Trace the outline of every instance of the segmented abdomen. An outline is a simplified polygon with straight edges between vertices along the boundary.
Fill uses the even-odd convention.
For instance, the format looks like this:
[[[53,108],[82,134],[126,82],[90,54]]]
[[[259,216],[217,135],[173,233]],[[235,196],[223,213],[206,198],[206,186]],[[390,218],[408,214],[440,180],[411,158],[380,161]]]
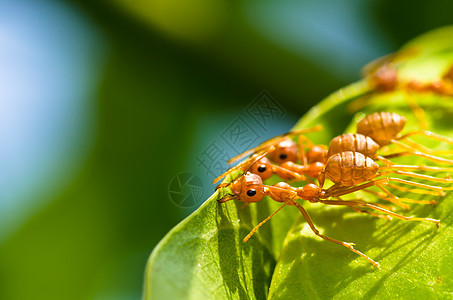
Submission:
[[[347,134],[343,134],[332,139],[329,145],[329,149],[328,156],[329,157],[335,154],[347,151],[359,152],[370,158],[376,158],[377,152],[380,147],[376,142],[369,137],[365,136],[361,134],[353,134],[349,133]]]
[[[404,127],[406,122],[405,118],[395,113],[387,112],[382,112],[378,113],[374,113],[367,116],[363,119],[357,124],[357,133],[359,133],[372,138],[377,143],[382,146],[389,144],[391,140],[397,137]]]
[[[365,181],[370,180],[374,177],[379,167],[372,159],[358,152],[347,151],[332,155],[328,160],[325,169],[326,176],[333,182],[345,186],[350,186],[359,184]]]

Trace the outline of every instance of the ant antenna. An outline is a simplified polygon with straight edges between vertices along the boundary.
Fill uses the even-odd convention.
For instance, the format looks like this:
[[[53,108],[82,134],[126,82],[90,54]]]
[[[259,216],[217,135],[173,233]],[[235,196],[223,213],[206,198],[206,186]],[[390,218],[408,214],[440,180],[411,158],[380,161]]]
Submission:
[[[230,159],[227,163],[230,164],[235,162],[251,154],[262,151],[269,147],[273,148],[277,144],[284,138],[299,135],[305,134],[305,133],[321,131],[323,128],[323,126],[319,124],[313,127],[297,130],[290,131],[267,140],[256,147],[255,147],[244,152]]]
[[[214,184],[221,180],[224,177],[230,174],[234,171],[241,169],[242,169],[243,173],[247,173],[252,166],[258,161],[267,155],[272,149],[270,149],[258,155],[255,157],[251,157],[250,159],[246,160],[231,168],[221,175],[215,179],[213,181]],[[222,187],[220,184],[217,188]]]

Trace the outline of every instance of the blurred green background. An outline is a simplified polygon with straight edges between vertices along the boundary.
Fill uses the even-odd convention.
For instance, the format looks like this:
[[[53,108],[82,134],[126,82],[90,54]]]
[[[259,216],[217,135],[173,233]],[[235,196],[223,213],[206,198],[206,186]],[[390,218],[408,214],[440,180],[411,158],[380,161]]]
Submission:
[[[151,250],[167,232],[212,192],[210,181],[219,170],[202,169],[200,160],[213,141],[222,142],[223,134],[239,118],[255,130],[257,142],[288,130],[304,112],[331,92],[359,78],[360,68],[369,61],[394,51],[408,40],[431,29],[453,23],[453,3],[448,1],[290,1],[166,0],[108,1],[0,0],[0,299],[140,299],[145,263]],[[177,205],[169,193],[176,177],[183,172],[196,175],[202,188],[193,205]],[[282,114],[267,119],[266,126],[260,127],[248,112],[250,106],[264,91],[280,106]],[[224,146],[223,151],[230,156],[236,152]]]

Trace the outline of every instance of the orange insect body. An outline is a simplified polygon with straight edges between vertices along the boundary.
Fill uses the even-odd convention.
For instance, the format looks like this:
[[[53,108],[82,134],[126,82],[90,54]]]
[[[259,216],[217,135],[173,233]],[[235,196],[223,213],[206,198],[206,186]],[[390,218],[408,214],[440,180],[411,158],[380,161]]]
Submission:
[[[398,141],[402,139],[407,139],[409,135],[419,134],[453,144],[452,140],[427,131],[417,131],[408,133],[403,136],[399,134],[406,124],[406,119],[398,114],[389,112],[382,112],[369,115],[360,121],[357,126],[358,133],[354,134],[350,133],[338,136],[331,140],[329,148],[320,146],[312,145],[306,156],[308,164],[299,165],[291,161],[284,162],[279,166],[272,165],[269,160],[261,160],[261,164],[254,164],[249,171],[260,175],[264,180],[275,174],[286,180],[292,179],[305,180],[304,174],[315,178],[323,169],[323,164],[326,165],[325,174],[334,182],[347,187],[371,179],[379,166],[372,160],[377,159],[382,161],[388,166],[394,164],[388,159],[406,155],[413,155],[423,157],[434,162],[452,164],[452,160],[426,154],[434,152],[409,140],[416,149],[421,149],[427,153],[416,151],[411,147]],[[379,156],[378,151],[381,147],[390,143],[394,143],[404,148],[406,152],[395,153],[385,156]],[[440,172],[447,171],[451,169],[423,166],[400,166],[400,170],[407,169],[415,169]],[[294,148],[294,153],[285,157],[296,157],[296,146],[293,141],[287,144]]]
[[[302,171],[298,173],[299,169],[295,170],[289,168],[283,167],[287,164],[295,164],[290,161],[288,161],[279,166],[272,164],[267,157],[263,157],[260,159],[249,168],[243,170],[244,172],[247,170],[252,173],[259,175],[264,181],[269,178],[274,174],[282,178],[287,180],[297,178],[295,179],[304,180],[305,178],[302,174],[306,174],[311,176],[308,171],[310,166],[304,166],[307,171]],[[256,156],[254,155],[251,159],[252,159]]]
[[[280,164],[286,161],[296,161],[298,158],[298,148],[296,144],[290,137],[298,136],[300,140],[307,140],[304,136],[304,134],[318,131],[322,129],[322,125],[319,125],[309,128],[291,131],[287,133],[277,136],[266,141],[257,146],[242,153],[232,158],[228,162],[229,164],[237,161],[249,155],[262,153],[266,151],[269,156],[275,163]]]
[[[398,114],[390,112],[382,112],[378,113],[374,113],[363,118],[357,125],[357,133],[370,137],[377,143],[381,146],[384,146],[388,144],[397,137],[404,127],[406,123],[406,119]]]
[[[270,153],[269,154],[270,159],[277,164],[280,164],[287,161],[297,161],[298,157],[298,149],[296,144],[293,140],[289,138],[285,138],[276,145],[275,146],[275,150]]]
[[[311,177],[317,177],[322,170],[323,170],[325,166],[323,163],[319,162],[315,162],[307,165],[303,165],[297,164],[291,161],[287,161],[279,166],[283,168],[294,172],[300,174],[307,175]],[[282,179],[286,179],[287,180],[292,178],[294,177],[284,176],[284,173],[283,176],[279,175]]]
[[[307,153],[307,160],[309,163],[320,162],[324,163],[327,161],[328,157],[328,149],[326,146],[322,145],[313,145],[309,150]]]
[[[261,200],[265,194],[264,189],[263,183],[261,177],[255,174],[248,173],[247,175],[241,176],[239,180],[235,180],[229,185],[233,193],[237,196],[239,200],[245,199],[241,201],[252,202],[257,202]]]
[[[359,184],[365,181],[372,180],[375,176],[380,166],[370,158],[358,152],[347,151],[347,152],[338,153],[333,155],[329,158],[325,167],[325,175],[333,182],[345,186],[351,186]]]
[[[376,177],[392,173],[436,182],[451,183],[453,180],[449,178],[440,178],[427,175],[409,172],[404,170],[417,169],[439,171],[452,170],[450,169],[426,166],[394,165],[381,167],[372,159],[358,152],[348,151],[332,155],[328,160],[324,169],[319,173],[318,180],[321,187],[323,186],[326,177],[337,185],[344,187],[353,187],[367,181],[381,182],[382,179],[375,180]],[[442,187],[427,185],[405,180],[401,180],[397,178],[387,178],[387,181],[397,181],[402,183],[421,187],[427,189],[436,190],[438,195],[443,195]]]
[[[264,180],[268,179],[273,173],[281,178],[287,180],[295,178],[294,173],[302,175],[307,175],[311,177],[317,177],[322,170],[326,167],[327,172],[335,179],[338,170],[335,166],[341,166],[333,163],[337,161],[337,156],[333,159],[329,159],[329,166],[325,165],[327,158],[331,158],[335,154],[341,153],[347,151],[352,151],[364,154],[353,158],[356,165],[352,165],[353,170],[350,167],[342,166],[345,172],[349,171],[354,173],[357,178],[353,181],[358,183],[358,176],[364,176],[370,166],[378,166],[370,159],[365,159],[365,156],[372,158],[376,158],[379,145],[370,138],[359,134],[344,134],[333,139],[330,144],[328,152],[325,148],[317,146],[313,147],[308,153],[308,160],[311,164],[305,165],[298,164],[291,161],[287,161],[279,165],[279,167],[273,166],[268,159],[264,157],[253,165],[248,171],[259,175]],[[347,162],[350,160],[345,157],[350,154],[342,154],[339,159],[343,159]],[[350,181],[351,178],[344,179],[342,175],[343,182]],[[285,172],[286,169],[293,172]],[[359,169],[365,166],[365,169]],[[369,179],[366,176],[364,180]],[[316,147],[320,149],[312,149]],[[368,164],[360,164],[363,162]]]
[[[274,173],[286,180],[294,178],[303,179],[303,175],[308,175],[315,178],[322,170],[322,164],[326,164],[329,158],[337,154],[350,151],[362,154],[353,156],[349,163],[349,167],[345,169],[352,173],[348,178],[338,173],[343,170],[338,169],[339,164],[337,162],[337,168],[334,167],[334,161],[345,159],[344,155],[336,157],[330,161],[330,165],[326,166],[326,170],[333,181],[338,183],[342,180],[343,185],[351,185],[356,184],[361,176],[367,180],[370,178],[366,173],[369,168],[378,166],[370,160],[378,159],[384,161],[386,165],[393,164],[387,159],[407,155],[414,155],[426,158],[435,162],[453,164],[453,161],[446,159],[426,154],[419,151],[415,151],[410,147],[398,141],[413,134],[421,134],[439,140],[452,143],[450,139],[426,131],[420,132],[412,132],[402,136],[400,134],[406,122],[405,118],[395,113],[383,112],[369,115],[360,121],[357,126],[358,133],[354,134],[350,133],[338,136],[331,140],[329,148],[313,145],[306,155],[309,165],[300,165],[291,161],[287,161],[283,163],[275,170],[267,176],[263,170],[270,170],[274,167],[267,161],[267,168],[262,168],[266,165],[261,165],[261,171],[254,166],[252,167],[251,172],[261,175],[262,179],[267,179]],[[378,150],[383,146],[391,143],[396,143],[407,150],[406,152],[396,153],[383,157],[378,155]],[[432,171],[444,171],[447,169],[440,169],[432,168]],[[298,178],[293,173],[301,174],[302,177]],[[421,169],[423,168],[414,166],[411,169]],[[364,159],[363,156],[371,159]],[[427,171],[427,167],[423,167]],[[430,150],[425,148],[426,151]]]
[[[235,167],[231,168],[221,175],[215,179],[214,179],[213,183],[217,182],[224,177],[229,174],[236,170],[240,170],[244,173],[251,172],[260,176],[264,180],[268,179],[274,174],[282,178],[289,179],[305,180],[306,178],[300,173],[282,167],[277,165],[272,164],[266,156],[269,152],[265,152],[261,154],[254,154],[248,159],[242,162]],[[307,166],[308,171],[310,166]]]
[[[226,195],[221,199],[217,201],[222,203],[230,200],[236,198],[240,201],[248,203],[253,203],[262,200],[265,195],[270,196],[274,201],[281,202],[288,202],[287,205],[294,205],[290,200],[297,195],[290,190],[280,189],[278,183],[274,186],[263,185],[262,179],[259,175],[252,173],[247,173],[230,183],[220,184],[217,189],[228,186],[230,187],[232,192],[233,192],[233,196]],[[316,191],[318,191],[318,187],[316,187]]]
[[[425,83],[414,80],[407,81],[401,82],[398,77],[398,73],[396,68],[389,65],[390,64],[386,64],[378,68],[369,78],[370,85],[375,89],[379,91],[386,92],[396,90],[399,86],[408,90],[408,91],[421,92],[433,92],[441,95],[452,96],[453,94],[453,86],[447,81],[452,80],[453,76],[453,67],[450,68],[441,79],[436,81]]]
[[[406,123],[406,119],[404,117],[392,112],[379,112],[367,116],[357,123],[357,133],[369,137],[382,147],[391,143],[395,144],[405,149],[405,152],[391,154],[383,157],[378,157],[377,153],[371,158],[377,158],[381,160],[386,160],[387,165],[389,163],[388,158],[393,158],[401,156],[410,155],[419,156],[434,162],[453,165],[453,161],[442,157],[432,156],[438,151],[434,151],[419,144],[408,138],[411,136],[416,135],[420,135],[439,141],[453,144],[453,139],[439,135],[433,132],[421,130],[409,132],[402,135],[400,133],[403,129]],[[451,154],[452,150],[446,150],[444,151],[440,151],[437,153]],[[401,143],[402,139],[406,141],[406,143]]]
[[[370,77],[370,81],[373,86],[377,89],[384,92],[393,90],[397,87],[398,83],[398,77],[396,68],[392,67],[387,64],[381,67]]]
[[[220,203],[235,199],[248,203],[258,202],[266,195],[270,197],[275,201],[283,203],[281,207],[257,225],[252,230],[243,240],[244,243],[266,222],[285,206],[295,206],[301,213],[314,233],[318,236],[324,239],[343,246],[366,259],[376,267],[379,267],[379,264],[361,252],[354,248],[352,243],[348,243],[331,238],[320,233],[315,226],[308,213],[296,200],[299,199],[307,200],[313,203],[317,202],[329,205],[334,205],[347,206],[358,212],[365,213],[387,219],[392,216],[405,220],[414,221],[427,221],[439,224],[438,220],[427,218],[421,218],[407,217],[393,212],[371,203],[361,200],[343,200],[339,198],[340,196],[358,191],[376,185],[385,183],[383,179],[369,182],[360,186],[350,187],[333,186],[328,189],[322,189],[322,186],[318,186],[314,184],[309,184],[303,187],[295,188],[284,182],[277,183],[273,186],[263,185],[262,180],[257,174],[248,173],[232,182],[220,184],[217,189],[224,187],[230,187],[233,194],[227,194],[217,200]],[[361,208],[366,208],[382,212],[388,215],[379,215],[367,210]],[[327,200],[331,197],[335,197],[338,200]]]
[[[330,157],[335,154],[347,151],[352,151],[361,153],[370,158],[375,159],[377,156],[377,152],[380,147],[371,137],[365,136],[361,134],[357,134],[347,133],[348,134],[343,134],[332,139],[330,143],[327,156]]]
[[[453,81],[453,64],[447,71],[444,75],[443,78],[444,79],[448,81]]]

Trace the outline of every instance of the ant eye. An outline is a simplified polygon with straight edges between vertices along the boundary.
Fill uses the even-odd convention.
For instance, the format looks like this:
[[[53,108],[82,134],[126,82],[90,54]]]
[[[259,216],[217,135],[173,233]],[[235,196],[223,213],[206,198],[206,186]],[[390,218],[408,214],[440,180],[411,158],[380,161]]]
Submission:
[[[258,167],[258,171],[261,172],[261,173],[266,171],[266,167],[263,165],[262,165]]]
[[[287,158],[287,154],[281,154],[279,155],[280,159],[282,159],[283,160]]]
[[[252,197],[255,195],[256,195],[256,190],[255,189],[251,189],[247,191],[247,196]]]

